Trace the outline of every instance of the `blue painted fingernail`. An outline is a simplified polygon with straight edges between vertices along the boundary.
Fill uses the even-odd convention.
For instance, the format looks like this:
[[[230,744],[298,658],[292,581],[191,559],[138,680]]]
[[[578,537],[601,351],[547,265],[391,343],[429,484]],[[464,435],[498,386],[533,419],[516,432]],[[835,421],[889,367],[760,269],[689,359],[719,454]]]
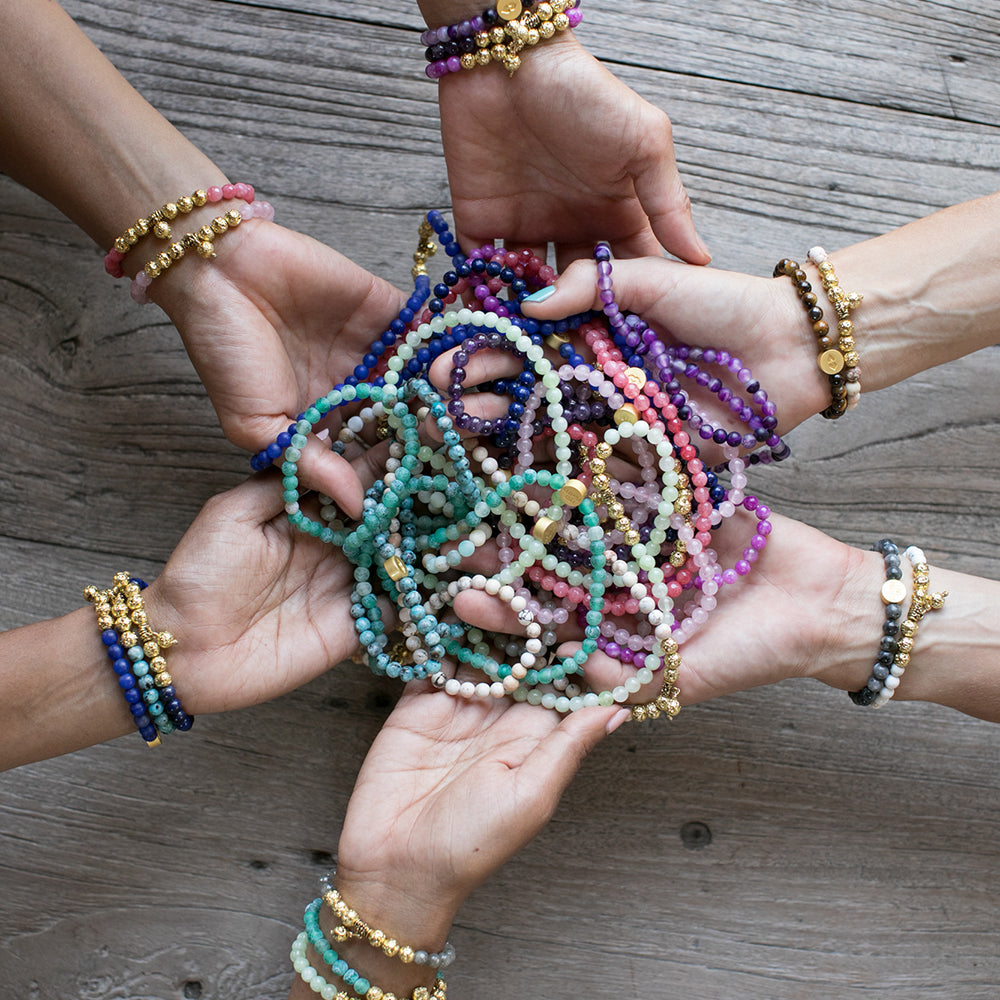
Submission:
[[[549,298],[557,290],[553,284],[542,288],[525,297],[522,301],[531,302],[542,302]]]

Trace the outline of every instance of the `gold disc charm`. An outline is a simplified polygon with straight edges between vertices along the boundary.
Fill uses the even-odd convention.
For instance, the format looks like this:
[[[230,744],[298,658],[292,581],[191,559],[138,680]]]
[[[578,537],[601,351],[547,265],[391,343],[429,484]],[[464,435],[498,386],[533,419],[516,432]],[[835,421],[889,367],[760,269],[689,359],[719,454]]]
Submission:
[[[818,360],[819,367],[826,375],[833,375],[838,373],[844,368],[845,364],[843,355],[839,350],[831,348],[819,355]]]

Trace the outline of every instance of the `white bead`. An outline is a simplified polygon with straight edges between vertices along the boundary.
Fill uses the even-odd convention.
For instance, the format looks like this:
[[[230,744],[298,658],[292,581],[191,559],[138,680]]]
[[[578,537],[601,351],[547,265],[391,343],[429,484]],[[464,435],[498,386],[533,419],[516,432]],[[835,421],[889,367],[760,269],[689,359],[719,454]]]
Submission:
[[[476,684],[470,681],[466,681],[461,683],[459,690],[459,695],[464,698],[469,699],[473,698],[476,694]]]
[[[452,696],[457,696],[460,690],[461,684],[456,678],[450,678],[446,681],[444,689],[446,693]]]

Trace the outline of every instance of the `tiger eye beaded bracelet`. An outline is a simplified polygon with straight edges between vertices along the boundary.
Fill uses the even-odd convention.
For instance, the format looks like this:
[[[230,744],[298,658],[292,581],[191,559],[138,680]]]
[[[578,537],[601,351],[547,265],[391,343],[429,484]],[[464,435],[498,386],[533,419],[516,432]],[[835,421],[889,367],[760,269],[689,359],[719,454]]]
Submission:
[[[846,384],[848,410],[854,408],[860,399],[861,388],[860,381],[860,356],[855,345],[853,321],[850,314],[862,302],[863,296],[859,293],[846,293],[838,282],[834,266],[827,253],[822,247],[816,246],[807,251],[809,260],[817,266],[824,289],[838,319],[838,347],[844,359],[844,376]]]
[[[806,273],[795,260],[784,258],[777,263],[773,271],[773,277],[786,276],[790,278],[797,294],[805,309],[819,348],[817,363],[820,370],[828,377],[831,391],[831,404],[821,412],[826,419],[837,419],[848,409],[847,381],[844,374],[845,358],[838,343],[830,334],[830,328],[818,303],[818,298]]]

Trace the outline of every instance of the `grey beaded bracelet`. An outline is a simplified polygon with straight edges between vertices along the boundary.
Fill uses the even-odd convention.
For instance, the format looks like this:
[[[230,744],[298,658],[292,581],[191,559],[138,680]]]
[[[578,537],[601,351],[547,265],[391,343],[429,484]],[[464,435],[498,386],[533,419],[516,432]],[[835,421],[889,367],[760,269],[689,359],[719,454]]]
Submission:
[[[880,595],[885,607],[886,616],[877,658],[866,686],[857,691],[847,692],[854,703],[861,706],[873,706],[882,691],[889,676],[897,653],[903,602],[907,592],[902,579],[901,561],[897,545],[888,539],[881,539],[872,546],[873,550],[882,553],[885,566],[886,580],[881,589]]]

